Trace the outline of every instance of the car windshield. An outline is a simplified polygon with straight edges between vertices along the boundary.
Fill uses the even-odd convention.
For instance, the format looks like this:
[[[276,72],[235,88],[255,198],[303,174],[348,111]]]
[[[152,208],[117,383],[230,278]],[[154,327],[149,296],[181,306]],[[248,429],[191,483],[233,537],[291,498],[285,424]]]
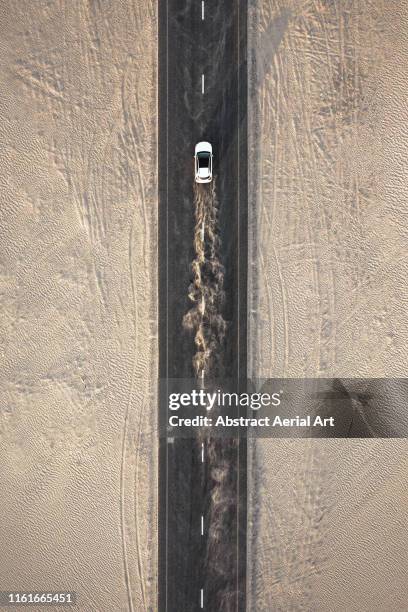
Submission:
[[[199,168],[208,168],[209,166],[209,153],[205,152],[201,152],[197,154]]]

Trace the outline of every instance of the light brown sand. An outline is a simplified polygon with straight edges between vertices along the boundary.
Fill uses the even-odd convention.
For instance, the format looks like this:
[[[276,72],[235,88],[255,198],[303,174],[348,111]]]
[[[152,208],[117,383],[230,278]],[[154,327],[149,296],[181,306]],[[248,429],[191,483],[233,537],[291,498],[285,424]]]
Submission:
[[[408,546],[406,511],[408,488],[406,476],[408,468],[407,445],[403,440],[276,440],[256,444],[251,491],[248,574],[249,578],[248,611],[280,611],[391,612],[405,610],[408,596],[406,551]]]
[[[0,479],[1,589],[76,590],[80,611],[156,610],[157,542],[157,478],[156,409],[157,347],[157,277],[156,99],[157,9],[154,0],[109,2],[22,0],[0,4],[0,292],[1,296]]]
[[[408,329],[406,312],[407,262],[407,183],[408,5],[401,0],[389,2],[270,0],[251,1],[249,33],[250,99],[249,135],[250,139],[250,376],[351,377],[407,376],[408,369]],[[252,451],[249,551],[250,610],[337,610],[382,611],[406,609],[407,593],[406,460],[406,441],[272,441],[257,442]]]

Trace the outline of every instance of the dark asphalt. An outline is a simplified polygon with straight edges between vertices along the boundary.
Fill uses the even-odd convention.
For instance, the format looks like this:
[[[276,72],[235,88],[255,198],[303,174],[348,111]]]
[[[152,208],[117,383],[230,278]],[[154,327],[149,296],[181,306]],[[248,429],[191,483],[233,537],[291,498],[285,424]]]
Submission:
[[[193,378],[192,359],[195,349],[192,336],[182,329],[182,318],[191,306],[187,296],[192,274],[194,214],[193,199],[193,156],[195,143],[203,139],[212,143],[220,213],[221,260],[225,268],[225,306],[223,314],[229,325],[221,359],[225,378],[246,380],[247,265],[247,78],[246,53],[247,1],[205,2],[205,21],[201,17],[201,0],[159,0],[159,243],[160,379],[177,378]],[[208,461],[202,466],[197,441],[176,439],[171,443],[163,438],[160,442],[159,541],[159,609],[174,612],[200,610],[200,588],[204,593],[204,610],[245,610],[246,532],[246,442],[223,440],[211,467]],[[212,467],[226,457],[231,464],[230,489],[234,494],[234,512],[226,512],[223,521],[225,536],[217,551],[200,532],[201,513],[205,515],[205,532],[208,533]],[[205,94],[201,92],[201,74],[205,74]],[[163,419],[163,405],[159,413]]]

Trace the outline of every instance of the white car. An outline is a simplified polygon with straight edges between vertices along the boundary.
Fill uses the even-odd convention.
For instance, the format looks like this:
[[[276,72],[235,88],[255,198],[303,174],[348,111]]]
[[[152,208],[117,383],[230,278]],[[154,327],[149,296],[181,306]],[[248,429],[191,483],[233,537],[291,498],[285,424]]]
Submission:
[[[196,144],[195,149],[195,181],[198,183],[207,183],[211,182],[212,178],[212,160],[213,156],[211,143],[202,141]]]

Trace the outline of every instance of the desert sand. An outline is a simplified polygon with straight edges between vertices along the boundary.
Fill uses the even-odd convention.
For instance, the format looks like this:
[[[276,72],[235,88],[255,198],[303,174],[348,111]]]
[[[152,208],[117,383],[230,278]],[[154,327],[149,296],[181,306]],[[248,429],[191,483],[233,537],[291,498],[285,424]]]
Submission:
[[[1,590],[76,590],[80,611],[156,610],[157,577],[157,449],[156,420],[157,340],[157,83],[157,7],[154,1],[133,2],[126,0],[105,3],[70,0],[56,2],[19,0],[0,4],[0,201],[1,382],[0,391],[0,490]]]
[[[157,609],[157,464],[156,409],[157,351],[157,41],[156,2],[119,0],[106,4],[81,0],[54,2],[22,0],[0,4],[1,141],[0,156],[0,333],[1,385],[0,389],[1,589],[76,590],[81,612]],[[258,377],[281,376],[405,376],[408,369],[405,289],[407,285],[406,168],[407,153],[408,9],[404,1],[251,0],[249,26],[249,118],[250,164],[249,375]],[[248,610],[320,610],[372,612],[405,609],[407,599],[406,442],[385,440],[264,440],[250,446]]]
[[[408,105],[408,5],[401,0],[389,2],[270,0],[251,0],[249,23],[249,102],[250,178],[249,376],[256,377],[406,377],[408,370],[408,332],[406,305],[408,232],[406,224],[408,195],[406,186]],[[248,604],[250,610],[388,611],[404,610],[408,601],[406,503],[407,443],[402,440],[264,440],[253,443],[250,450]]]

